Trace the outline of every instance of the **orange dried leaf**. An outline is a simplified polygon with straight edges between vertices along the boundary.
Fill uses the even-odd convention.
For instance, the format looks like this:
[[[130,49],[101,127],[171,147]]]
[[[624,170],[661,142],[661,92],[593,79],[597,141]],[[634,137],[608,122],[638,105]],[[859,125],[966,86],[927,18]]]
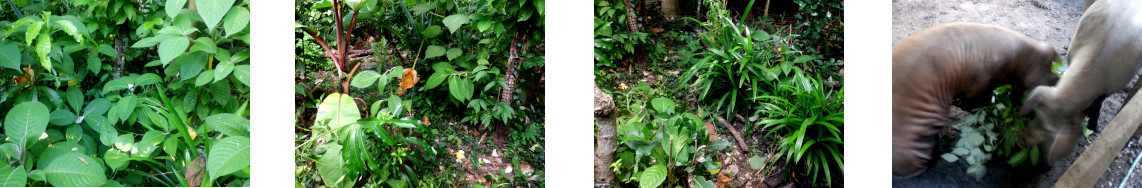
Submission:
[[[405,68],[403,71],[403,78],[401,79],[398,96],[399,95],[403,95],[407,89],[412,88],[415,84],[415,83],[419,81],[419,76],[417,75],[417,71],[411,68]]]
[[[425,125],[430,125],[429,119],[427,116],[423,118],[422,123]]]

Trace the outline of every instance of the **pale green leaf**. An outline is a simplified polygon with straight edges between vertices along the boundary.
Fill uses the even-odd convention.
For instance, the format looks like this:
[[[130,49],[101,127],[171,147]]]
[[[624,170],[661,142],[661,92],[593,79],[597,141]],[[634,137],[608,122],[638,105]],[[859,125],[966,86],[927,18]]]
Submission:
[[[435,25],[425,28],[425,30],[420,33],[427,38],[433,38],[437,36],[441,33],[442,30],[440,26],[436,25]]]
[[[427,89],[431,89],[435,88],[441,84],[449,75],[450,74],[445,72],[439,71],[437,71],[429,77],[426,84],[424,88]]]
[[[145,73],[137,78],[135,81],[134,86],[136,87],[149,85],[159,83],[162,79],[157,75],[153,73]]]
[[[249,120],[237,115],[228,113],[221,113],[212,115],[206,118],[206,124],[215,130],[219,131],[225,135],[232,136],[238,136],[249,137],[249,132],[250,122]]]
[[[69,125],[75,123],[77,116],[73,113],[72,112],[65,109],[60,109],[53,111],[50,115],[50,123],[53,125]]]
[[[188,48],[190,44],[190,39],[183,37],[172,37],[163,40],[159,45],[158,50],[159,55],[160,59],[164,66],[168,64],[173,60],[182,54]]]
[[[449,61],[450,61],[458,57],[463,54],[463,51],[459,48],[452,48],[447,50],[447,57]]]
[[[232,62],[220,62],[215,68],[213,74],[214,82],[217,82],[222,80],[226,78],[234,69],[234,63]]]
[[[238,6],[234,6],[229,10],[224,19],[223,26],[226,32],[226,38],[245,29],[249,25],[250,19],[250,12],[246,8]]]
[[[249,86],[250,84],[250,65],[236,65],[234,70],[233,73],[234,77],[236,78],[245,85]]]
[[[667,98],[656,98],[651,101],[653,108],[657,111],[661,113],[672,114],[676,106],[676,104],[671,100]]]
[[[186,5],[187,0],[167,0],[165,3],[165,11],[168,17],[173,19],[177,16]]]
[[[15,69],[19,69],[21,62],[21,58],[22,54],[19,50],[17,43],[9,42],[0,42],[0,67]]]
[[[758,170],[764,167],[764,160],[760,157],[756,155],[755,155],[749,159],[748,163],[751,169]]]
[[[325,122],[329,130],[336,130],[346,125],[354,123],[361,118],[360,112],[358,110],[356,105],[351,96],[344,94],[336,93],[332,93],[322,101],[318,108],[315,121],[319,123]]]
[[[28,26],[28,28],[25,33],[26,45],[32,46],[32,41],[37,38],[39,34],[45,23],[44,21],[36,21],[32,23]]]
[[[354,77],[350,84],[351,86],[363,89],[372,86],[381,76],[380,74],[372,70],[369,70],[358,73]]]
[[[91,187],[103,185],[107,180],[103,166],[93,158],[79,153],[69,153],[61,156],[54,160],[50,165],[43,169],[49,183],[54,186],[67,187]]]
[[[463,24],[465,24],[469,23],[469,20],[468,15],[464,14],[455,14],[447,17],[443,19],[444,24],[450,31],[450,32],[454,34]]]
[[[27,174],[23,166],[13,168],[8,166],[9,165],[5,165],[0,168],[0,187],[23,187],[27,185]]]
[[[63,31],[69,35],[70,35],[78,42],[82,44],[83,42],[83,36],[78,30],[74,23],[68,20],[59,20],[55,22]]]
[[[50,71],[54,71],[52,68],[52,63],[48,55],[52,49],[51,39],[50,35],[41,35],[37,41],[36,49],[38,57],[40,58],[41,65],[46,69]]]
[[[104,155],[104,159],[108,168],[113,169],[120,170],[125,168],[129,161],[130,156],[128,154],[112,148],[109,148]]]
[[[247,167],[250,165],[250,142],[249,138],[240,136],[228,136],[212,144],[207,159],[207,170],[211,177],[211,179],[216,179],[219,177],[230,174]]]
[[[210,69],[212,70],[207,70],[203,71],[198,75],[196,80],[194,83],[196,87],[200,87],[206,84],[211,83],[214,79],[214,71],[217,69]]]
[[[446,51],[444,47],[440,46],[432,45],[427,48],[427,49],[425,53],[425,59],[428,59],[438,57],[445,55]]]
[[[215,28],[222,19],[228,12],[234,4],[235,0],[196,0],[195,3],[197,11],[205,23],[208,30]]]

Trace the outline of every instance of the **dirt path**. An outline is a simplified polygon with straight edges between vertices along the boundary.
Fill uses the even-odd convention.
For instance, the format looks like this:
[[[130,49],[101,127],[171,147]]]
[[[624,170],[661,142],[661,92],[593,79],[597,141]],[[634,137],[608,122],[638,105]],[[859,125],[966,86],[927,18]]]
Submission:
[[[1066,50],[1082,12],[1083,0],[1011,0],[999,1],[977,0],[893,0],[893,45],[911,34],[926,28],[944,23],[961,21],[993,24],[1007,27],[1052,45],[1060,55],[1067,56]],[[893,187],[1048,187],[1054,184],[1075,160],[1098,135],[1122,106],[1126,96],[1126,90],[1122,90],[1106,99],[1103,105],[1102,116],[1098,122],[1100,128],[1087,139],[1081,141],[1069,158],[1047,165],[1013,168],[1006,164],[1004,159],[994,159],[987,165],[988,171],[985,177],[978,180],[965,174],[966,162],[951,163],[940,160],[926,172],[914,178],[893,180]],[[1142,141],[1135,136],[1111,163],[1110,167],[1096,183],[1095,187],[1117,187],[1127,173],[1134,158],[1142,148]],[[940,136],[940,146],[936,152],[941,153],[948,151],[958,138],[958,134]],[[1142,172],[1136,172],[1127,180],[1126,187],[1135,187],[1142,186]],[[966,113],[955,109],[952,115],[955,125]],[[1135,171],[1142,170],[1142,167],[1136,167]]]

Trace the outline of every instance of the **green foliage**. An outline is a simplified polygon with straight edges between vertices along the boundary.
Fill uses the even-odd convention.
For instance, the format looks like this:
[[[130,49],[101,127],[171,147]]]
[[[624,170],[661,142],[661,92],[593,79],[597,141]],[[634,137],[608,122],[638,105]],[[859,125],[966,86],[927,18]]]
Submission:
[[[635,13],[628,13],[626,7],[621,1],[609,0],[595,0],[595,7],[596,9],[594,19],[594,56],[596,68],[601,67],[616,67],[615,63],[624,60],[624,57],[634,55],[636,47],[648,44],[648,34],[641,32],[629,32],[627,15]]]
[[[24,16],[13,22],[0,20],[0,77],[15,78],[0,89],[0,114],[4,115],[4,141],[0,143],[0,172],[9,172],[2,178],[4,186],[187,186],[200,184],[206,186],[249,185],[249,99],[248,0],[214,5],[227,9],[220,14],[233,14],[232,18],[218,21],[226,27],[205,27],[195,11],[189,11],[185,2],[111,0],[107,1],[74,0],[65,2],[44,1],[55,7]],[[207,157],[206,178],[196,179],[183,176],[192,168],[191,161]],[[204,75],[210,75],[207,81],[199,82]]]
[[[844,169],[843,153],[844,143],[844,102],[844,91],[843,87],[838,91],[833,91],[825,88],[820,77],[810,78],[796,69],[791,79],[778,82],[774,90],[753,98],[762,103],[754,115],[766,118],[757,123],[764,126],[761,130],[767,130],[766,135],[777,136],[778,142],[777,160],[784,159],[787,164],[801,166],[806,169],[805,173],[815,181],[822,179],[831,186],[832,177],[843,173]]]
[[[793,71],[801,72],[801,67],[806,62],[813,60],[813,56],[803,55],[797,56],[801,52],[790,50],[785,44],[778,42],[797,35],[779,37],[776,41],[770,34],[763,30],[757,30],[740,23],[735,23],[728,17],[728,13],[718,13],[714,10],[725,10],[717,1],[709,2],[711,10],[707,21],[701,24],[707,32],[701,33],[703,41],[710,46],[695,54],[691,58],[699,58],[698,62],[689,68],[681,78],[680,84],[690,84],[691,86],[680,86],[693,88],[700,93],[698,98],[706,99],[714,104],[714,109],[723,110],[727,117],[733,114],[751,110],[751,106],[745,105],[749,99],[758,96],[762,93],[780,87],[775,82],[787,80],[794,76]],[[685,18],[697,22],[701,22],[693,18]]]
[[[940,156],[951,163],[963,158],[970,166],[967,173],[977,178],[982,178],[986,173],[985,163],[995,157],[1006,157],[1007,163],[1012,166],[1020,166],[1024,164],[1038,165],[1041,154],[1037,145],[1028,145],[1022,141],[1030,128],[1026,122],[1030,122],[1030,117],[1018,115],[1020,105],[1016,105],[1016,101],[1011,100],[1014,91],[1009,84],[996,88],[993,92],[993,99],[996,104],[977,108],[974,113],[963,118],[963,122],[955,126],[961,133],[960,138],[955,147],[951,152]]]
[[[617,132],[619,147],[616,151],[617,161],[613,166],[619,178],[627,183],[638,181],[640,187],[657,187],[661,185],[669,186],[685,183],[686,177],[677,177],[677,172],[684,170],[697,177],[702,177],[703,172],[711,165],[718,166],[708,155],[712,151],[725,150],[724,146],[716,148],[709,142],[706,128],[698,115],[676,111],[677,107],[673,100],[666,98],[657,98],[647,101],[648,96],[654,96],[657,91],[651,90],[640,82],[640,86],[630,90],[626,95],[629,99],[628,107],[630,114],[619,118]]]

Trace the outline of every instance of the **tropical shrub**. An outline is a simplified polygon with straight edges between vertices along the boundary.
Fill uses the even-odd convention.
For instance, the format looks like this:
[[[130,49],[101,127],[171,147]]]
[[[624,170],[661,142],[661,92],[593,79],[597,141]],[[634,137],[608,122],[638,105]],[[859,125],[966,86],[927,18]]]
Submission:
[[[751,105],[746,105],[749,99],[778,86],[773,83],[791,78],[792,70],[801,70],[797,66],[813,60],[813,56],[805,55],[798,56],[799,52],[789,49],[787,45],[778,41],[797,35],[780,37],[776,40],[768,33],[763,30],[756,30],[744,24],[736,23],[730,19],[721,4],[717,1],[707,2],[711,8],[707,21],[703,22],[691,17],[684,18],[700,23],[707,33],[700,33],[708,47],[690,57],[700,59],[686,71],[678,84],[690,84],[699,94],[698,98],[705,99],[713,103],[715,107],[727,116],[749,110]],[[711,93],[715,95],[709,97]]]
[[[200,0],[195,2],[197,9],[189,9],[187,1],[147,2],[123,1],[76,1],[72,2],[49,2],[66,11],[29,13],[14,22],[1,21],[0,50],[0,76],[15,78],[0,88],[0,106],[6,108],[3,125],[5,141],[0,146],[0,174],[5,174],[3,186],[249,186],[249,72],[248,28],[249,22],[248,1],[220,0]]]
[[[778,83],[776,88],[755,98],[762,104],[754,115],[765,118],[756,124],[763,125],[762,129],[766,130],[766,135],[776,136],[778,147],[776,160],[784,159],[787,164],[802,167],[806,170],[801,173],[809,175],[815,183],[824,178],[826,184],[832,186],[833,176],[843,174],[844,168],[843,154],[844,142],[844,99],[844,91],[843,86],[838,92],[825,88],[820,77],[811,78],[805,75],[799,70],[794,70],[793,78]]]

